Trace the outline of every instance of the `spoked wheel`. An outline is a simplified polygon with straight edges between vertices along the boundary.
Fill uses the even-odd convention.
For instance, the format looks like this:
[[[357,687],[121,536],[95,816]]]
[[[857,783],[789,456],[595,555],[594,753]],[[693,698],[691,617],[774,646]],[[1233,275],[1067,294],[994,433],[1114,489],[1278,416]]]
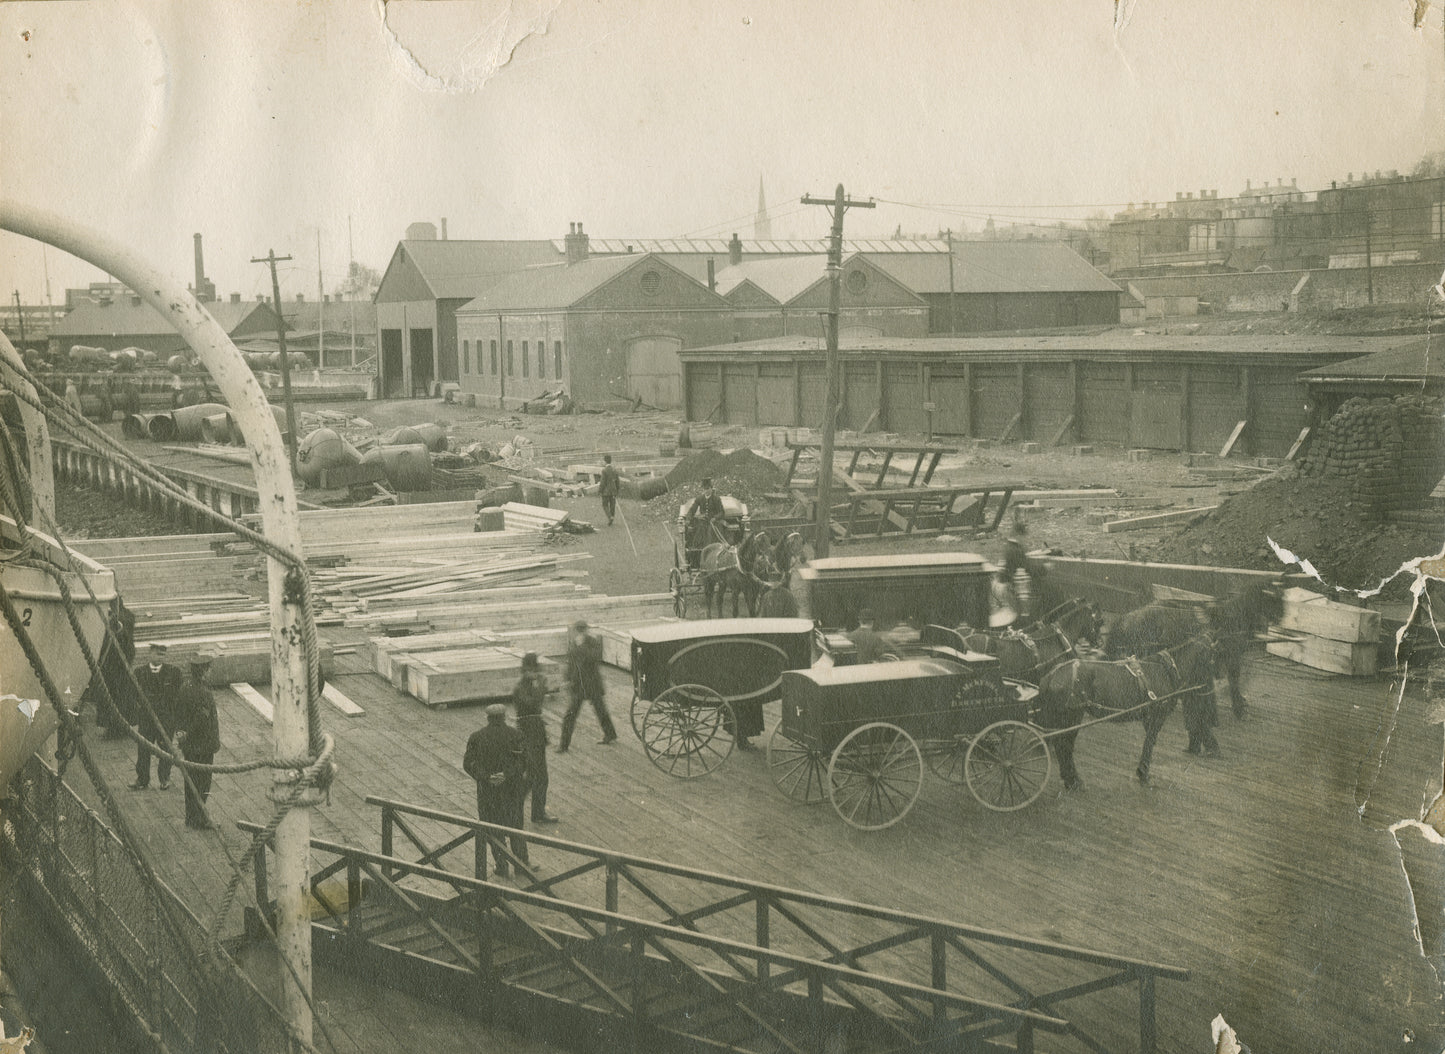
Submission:
[[[674,615],[680,619],[686,616],[687,600],[684,590],[684,577],[679,567],[673,567],[669,573],[669,590],[672,594]]]
[[[632,729],[640,741],[643,737],[643,719],[647,710],[650,705],[650,701],[641,699],[638,695],[634,694],[630,706],[630,718]]]
[[[734,738],[728,730],[735,727],[732,709],[719,693],[703,685],[685,684],[670,687],[649,704],[642,718],[641,739],[649,759],[662,771],[681,779],[693,779],[707,775],[725,762],[733,750]]]
[[[998,811],[1014,811],[1026,807],[1040,796],[1049,778],[1051,763],[1047,742],[1038,730],[1021,722],[1005,720],[988,726],[969,744],[964,767],[968,788],[984,807]]]
[[[932,772],[940,778],[950,783],[961,786],[966,784],[966,757],[970,744],[967,738],[955,737],[949,741],[939,740],[928,743],[925,747],[925,757]]]
[[[888,827],[906,815],[916,801],[922,786],[923,760],[916,743],[903,729],[889,723],[869,723],[854,730],[835,748],[828,767],[829,797],[840,816],[851,825],[864,830],[876,830]]]
[[[769,772],[775,784],[788,798],[807,804],[819,804],[828,797],[827,780],[828,761],[823,751],[804,746],[784,734],[779,725],[773,731],[768,741],[766,753]]]

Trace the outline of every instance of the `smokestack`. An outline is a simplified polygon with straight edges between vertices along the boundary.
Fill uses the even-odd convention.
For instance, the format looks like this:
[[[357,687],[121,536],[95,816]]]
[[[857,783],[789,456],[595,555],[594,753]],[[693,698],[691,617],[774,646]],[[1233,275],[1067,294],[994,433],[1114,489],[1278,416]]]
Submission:
[[[447,221],[446,217],[441,217],[440,222],[440,240],[447,240]]]
[[[737,266],[741,264],[742,260],[742,244],[737,233],[735,231],[731,237],[728,246],[730,266]]]
[[[569,224],[569,232],[564,240],[566,258],[569,265],[587,261],[589,254],[589,237],[584,233],[582,222]]]
[[[716,291],[715,268],[715,264],[713,258],[709,257],[706,262],[707,278],[707,286],[710,291]]]
[[[198,232],[193,235],[194,251],[194,293],[199,299],[203,289],[205,277],[202,241],[202,234]]]

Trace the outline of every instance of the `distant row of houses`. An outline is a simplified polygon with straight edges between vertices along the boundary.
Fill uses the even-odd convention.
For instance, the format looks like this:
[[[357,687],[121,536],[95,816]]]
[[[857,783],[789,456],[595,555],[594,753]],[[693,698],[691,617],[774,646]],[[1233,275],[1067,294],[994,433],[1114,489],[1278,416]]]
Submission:
[[[574,223],[564,239],[549,241],[472,241],[437,239],[417,224],[395,250],[375,296],[380,394],[387,396],[420,395],[448,383],[490,405],[508,405],[561,387],[582,401],[638,400],[659,407],[681,407],[683,398],[680,352],[687,348],[771,338],[820,335],[829,297],[824,242],[776,240],[594,240]],[[840,326],[845,336],[921,338],[931,335],[1118,323],[1121,290],[1069,248],[1056,243],[954,242],[898,239],[846,241],[842,268]]]

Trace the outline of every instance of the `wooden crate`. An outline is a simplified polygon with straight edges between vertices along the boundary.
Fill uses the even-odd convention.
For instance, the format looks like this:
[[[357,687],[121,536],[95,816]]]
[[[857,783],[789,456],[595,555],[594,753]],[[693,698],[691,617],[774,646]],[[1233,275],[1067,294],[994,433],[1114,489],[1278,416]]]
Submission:
[[[419,700],[434,708],[508,698],[520,677],[520,665],[524,650],[515,647],[495,645],[480,649],[435,653],[427,658],[413,657],[407,666],[407,692]],[[547,659],[540,660],[542,672],[555,684],[557,676],[557,664]]]
[[[1323,671],[1349,676],[1373,676],[1377,670],[1377,646],[1373,643],[1352,643],[1307,635],[1298,641],[1274,641],[1265,645],[1269,653]]]
[[[1279,629],[1292,633],[1302,633],[1331,640],[1350,643],[1373,644],[1378,641],[1380,629],[1379,611],[1340,603],[1306,589],[1291,588],[1284,591],[1284,613],[1279,623]]]

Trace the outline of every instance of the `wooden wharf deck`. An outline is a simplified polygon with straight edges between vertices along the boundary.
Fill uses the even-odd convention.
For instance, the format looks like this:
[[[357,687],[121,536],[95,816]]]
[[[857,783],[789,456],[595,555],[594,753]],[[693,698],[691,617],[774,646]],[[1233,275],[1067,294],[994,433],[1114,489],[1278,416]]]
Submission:
[[[1020,813],[994,814],[942,781],[925,781],[916,810],[892,829],[868,833],[848,828],[828,810],[793,804],[772,786],[761,751],[736,753],[722,770],[701,782],[674,781],[649,764],[623,718],[631,687],[617,671],[607,672],[610,705],[624,738],[614,746],[596,747],[593,719],[585,713],[571,753],[551,756],[551,805],[563,822],[546,833],[627,853],[1044,940],[1188,967],[1193,980],[1162,985],[1157,993],[1160,1050],[1208,1049],[1210,1020],[1221,1013],[1255,1051],[1437,1049],[1445,1045],[1440,900],[1445,878],[1445,847],[1390,827],[1419,817],[1441,789],[1443,712],[1416,678],[1400,693],[1387,682],[1324,676],[1279,659],[1259,657],[1248,666],[1251,719],[1219,728],[1225,758],[1200,761],[1182,753],[1184,734],[1175,717],[1165,728],[1149,789],[1132,781],[1142,733],[1137,725],[1101,725],[1082,734],[1078,759],[1088,790],[1065,794],[1054,777],[1040,802]],[[327,629],[339,650],[337,686],[366,712],[354,718],[326,712],[341,769],[328,803],[316,810],[313,831],[318,838],[379,853],[383,847],[375,795],[469,817],[475,789],[459,768],[465,739],[483,720],[474,710],[431,712],[367,670],[357,630]],[[268,817],[268,776],[218,777],[210,805],[221,830],[205,835],[184,830],[180,790],[120,792],[164,879],[206,920],[230,875],[222,844],[239,856],[248,839],[234,824]],[[270,753],[270,728],[249,705],[221,690],[222,761]],[[354,999],[342,1028],[360,1051],[389,1049],[390,1029],[365,1027],[368,1004]],[[104,741],[94,747],[114,787],[129,782],[133,750],[128,742]],[[1135,1049],[1128,1022],[1109,1041]],[[547,704],[554,729],[563,703]],[[224,932],[241,931],[239,909]],[[1055,1049],[1040,1031],[1038,1050]]]

